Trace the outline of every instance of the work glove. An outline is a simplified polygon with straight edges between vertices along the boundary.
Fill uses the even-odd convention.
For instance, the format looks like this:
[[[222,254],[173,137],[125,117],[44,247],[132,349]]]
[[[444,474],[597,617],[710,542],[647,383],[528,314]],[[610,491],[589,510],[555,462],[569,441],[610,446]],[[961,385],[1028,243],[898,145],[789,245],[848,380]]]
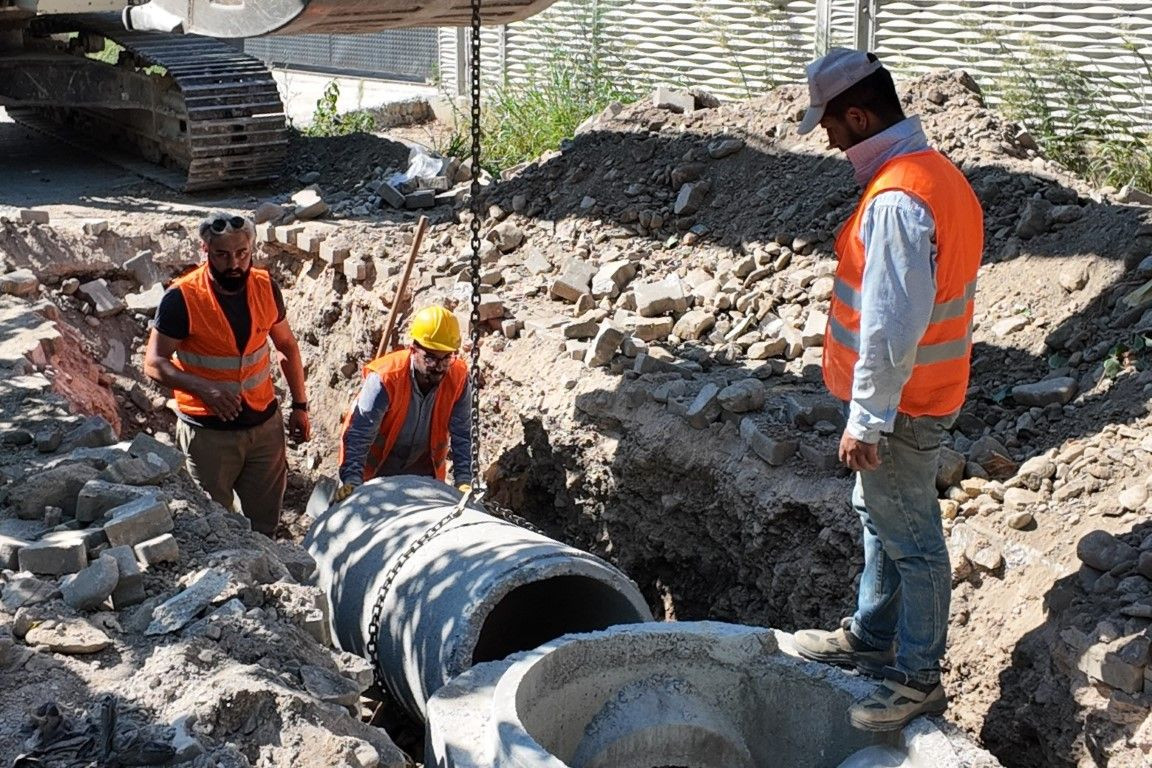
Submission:
[[[333,503],[338,503],[343,501],[348,498],[357,487],[357,485],[350,483],[342,483],[333,494]]]

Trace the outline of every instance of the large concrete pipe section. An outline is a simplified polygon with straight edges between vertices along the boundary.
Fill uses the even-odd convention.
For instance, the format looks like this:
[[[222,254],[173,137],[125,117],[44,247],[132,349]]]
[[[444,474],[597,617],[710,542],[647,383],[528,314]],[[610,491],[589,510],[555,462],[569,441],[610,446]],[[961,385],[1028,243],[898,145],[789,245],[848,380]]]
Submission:
[[[846,713],[851,703],[872,691],[877,682],[796,657],[791,635],[769,629],[711,622],[668,622],[621,626],[598,632],[565,637],[501,661],[477,665],[444,686],[429,702],[425,762],[438,768],[652,768],[659,765],[687,768],[999,768],[999,762],[941,719],[917,718],[900,732],[874,733],[853,729]]]
[[[416,548],[398,570],[381,603],[376,655],[386,686],[409,711],[423,719],[428,698],[445,683],[477,663],[498,660],[516,652],[532,649],[567,633],[599,630],[618,624],[651,621],[652,615],[636,586],[618,570],[598,558],[470,507]],[[317,561],[319,583],[331,598],[333,635],[342,649],[368,657],[369,627],[382,584],[399,559],[459,502],[459,492],[430,478],[407,477],[379,478],[364,484],[350,498],[317,514],[303,544]]]

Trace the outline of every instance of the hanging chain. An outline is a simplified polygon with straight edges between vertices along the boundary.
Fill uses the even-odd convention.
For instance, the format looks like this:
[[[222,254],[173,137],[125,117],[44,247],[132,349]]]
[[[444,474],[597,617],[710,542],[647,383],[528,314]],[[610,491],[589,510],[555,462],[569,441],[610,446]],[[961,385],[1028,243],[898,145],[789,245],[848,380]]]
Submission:
[[[471,69],[470,73],[471,95],[471,155],[472,175],[470,191],[471,229],[471,343],[470,357],[471,411],[470,439],[472,448],[471,463],[471,484],[477,488],[481,488],[480,465],[480,445],[481,437],[479,385],[480,381],[479,357],[480,352],[481,254],[481,201],[480,197],[481,147],[481,0],[471,0]]]
[[[472,487],[451,510],[410,544],[396,559],[381,583],[371,613],[365,646],[368,660],[372,662],[376,684],[386,690],[378,652],[378,641],[384,601],[400,570],[416,552],[463,512],[471,502],[479,503],[483,492],[480,487],[479,456],[480,428],[479,376],[481,260],[480,255],[481,246],[480,161],[481,152],[480,103],[481,0],[471,0],[471,154],[472,170],[471,195],[471,332],[470,371],[472,415],[470,430]]]

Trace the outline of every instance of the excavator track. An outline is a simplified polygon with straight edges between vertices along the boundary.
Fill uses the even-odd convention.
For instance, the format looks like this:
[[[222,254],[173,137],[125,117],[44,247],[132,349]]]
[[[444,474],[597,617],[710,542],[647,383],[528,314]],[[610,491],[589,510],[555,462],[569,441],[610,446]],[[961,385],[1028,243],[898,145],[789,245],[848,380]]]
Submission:
[[[8,108],[14,119],[78,145],[142,175],[185,192],[264,182],[280,175],[288,143],[288,132],[282,102],[275,82],[263,63],[235,48],[214,39],[193,35],[125,31],[116,18],[102,15],[42,16],[33,23],[34,34],[86,33],[98,35],[125,48],[116,67],[127,67],[138,82],[144,72],[154,86],[143,104],[135,103],[124,109],[61,106]],[[114,150],[112,139],[128,140],[151,164],[125,160],[125,152]]]

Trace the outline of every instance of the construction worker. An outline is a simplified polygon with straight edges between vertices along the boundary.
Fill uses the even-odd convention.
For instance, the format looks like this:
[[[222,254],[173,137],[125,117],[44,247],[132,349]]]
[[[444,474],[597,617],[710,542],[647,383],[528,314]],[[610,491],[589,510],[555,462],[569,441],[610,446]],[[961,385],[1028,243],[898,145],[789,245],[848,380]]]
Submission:
[[[841,231],[834,246],[839,260],[824,343],[823,378],[831,393],[846,403],[847,423],[839,444],[839,458],[856,473],[852,503],[863,524],[864,568],[859,584],[856,613],[833,631],[803,630],[795,635],[796,650],[808,659],[855,667],[883,679],[879,688],[848,711],[854,727],[877,731],[899,729],[918,714],[942,712],[948,704],[940,680],[940,661],[945,651],[952,575],[941,523],[935,483],[940,443],[963,403],[968,383],[974,293],[983,247],[983,217],[979,202],[963,174],[943,155],[929,147],[918,117],[905,118],[890,74],[871,53],[837,48],[807,67],[810,104],[800,126],[802,135],[822,125],[831,146],[845,152],[864,191],[856,209]]]
[[[470,488],[472,453],[470,437],[471,399],[467,365],[456,356],[462,339],[456,316],[442,306],[428,306],[414,314],[410,332],[412,341],[408,348],[381,356],[365,366],[361,389],[345,423],[341,445],[339,476],[341,483],[334,495],[335,502],[345,500],[360,483],[378,476],[421,475],[446,479],[446,460],[451,446],[454,482],[462,491]]]
[[[174,283],[164,295],[157,310],[145,353],[144,372],[153,380],[173,389],[178,410],[177,443],[187,456],[189,472],[215,501],[232,510],[235,493],[254,530],[273,537],[278,524],[287,478],[286,446],[283,420],[272,382],[268,339],[281,354],[281,367],[292,396],[288,427],[295,441],[309,441],[311,434],[305,379],[297,342],[287,320],[282,293],[267,271],[251,266],[255,231],[250,219],[221,212],[210,215],[198,227],[206,262]]]

